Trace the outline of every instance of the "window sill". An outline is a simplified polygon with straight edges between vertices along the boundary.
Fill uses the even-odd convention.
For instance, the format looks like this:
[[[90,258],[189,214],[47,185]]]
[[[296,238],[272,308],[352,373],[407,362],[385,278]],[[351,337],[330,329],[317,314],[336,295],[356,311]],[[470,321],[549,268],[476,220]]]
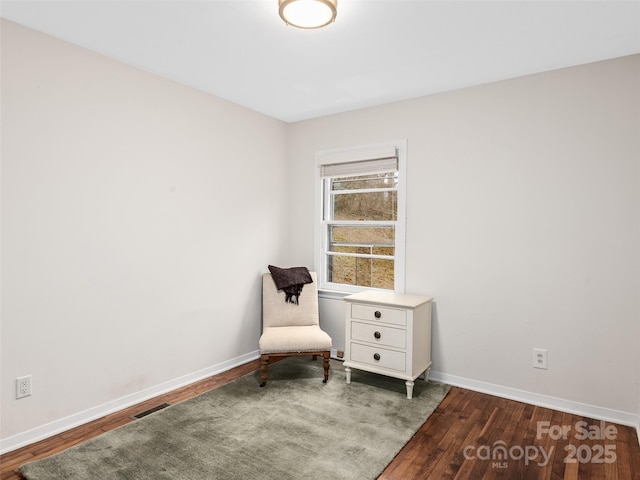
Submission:
[[[345,292],[330,290],[319,290],[318,294],[319,298],[325,298],[330,299],[341,300],[345,297],[352,294],[352,292]]]
[[[365,291],[375,291],[389,293],[394,293],[394,291],[392,290],[373,288],[362,287],[359,291],[343,291],[324,289],[319,289],[318,294],[319,298],[324,298],[331,299],[340,300],[344,299],[344,297]]]

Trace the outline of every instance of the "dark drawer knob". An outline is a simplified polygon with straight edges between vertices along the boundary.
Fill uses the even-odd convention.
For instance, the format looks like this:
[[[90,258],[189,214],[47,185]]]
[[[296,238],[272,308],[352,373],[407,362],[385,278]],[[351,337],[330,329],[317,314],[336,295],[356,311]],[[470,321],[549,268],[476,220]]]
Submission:
[[[381,312],[379,311],[375,311],[374,315],[377,319],[381,318]]]
[[[380,354],[376,353],[375,352],[374,356],[373,356],[376,361],[379,361],[381,357],[380,358]]]
[[[375,333],[374,331],[374,336],[376,339],[380,339],[381,337],[381,333],[377,331]]]

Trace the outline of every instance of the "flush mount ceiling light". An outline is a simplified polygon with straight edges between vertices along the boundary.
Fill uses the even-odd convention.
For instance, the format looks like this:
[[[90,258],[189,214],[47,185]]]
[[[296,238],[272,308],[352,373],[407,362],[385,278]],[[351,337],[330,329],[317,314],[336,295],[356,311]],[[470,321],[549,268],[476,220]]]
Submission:
[[[335,20],[337,13],[337,0],[279,0],[279,14],[286,24],[305,29],[312,29],[324,27]]]

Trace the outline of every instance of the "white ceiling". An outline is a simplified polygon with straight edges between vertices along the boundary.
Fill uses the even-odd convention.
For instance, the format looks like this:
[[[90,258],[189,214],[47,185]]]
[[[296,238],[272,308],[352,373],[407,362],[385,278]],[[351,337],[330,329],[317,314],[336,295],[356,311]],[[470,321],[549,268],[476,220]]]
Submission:
[[[1,16],[153,73],[218,96],[279,119],[289,122],[605,59],[640,53],[640,1],[556,1],[490,1],[424,0],[404,1],[338,0],[337,22],[321,30],[300,30],[285,25],[278,16],[278,0],[184,1],[79,1],[1,1]]]

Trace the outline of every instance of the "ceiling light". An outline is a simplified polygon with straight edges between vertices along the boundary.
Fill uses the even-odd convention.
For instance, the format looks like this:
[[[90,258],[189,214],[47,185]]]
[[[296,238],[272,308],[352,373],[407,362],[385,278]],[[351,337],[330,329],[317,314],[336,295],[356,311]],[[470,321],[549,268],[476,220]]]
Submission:
[[[305,29],[311,29],[324,27],[335,20],[337,13],[337,0],[279,0],[279,14],[286,24]]]

